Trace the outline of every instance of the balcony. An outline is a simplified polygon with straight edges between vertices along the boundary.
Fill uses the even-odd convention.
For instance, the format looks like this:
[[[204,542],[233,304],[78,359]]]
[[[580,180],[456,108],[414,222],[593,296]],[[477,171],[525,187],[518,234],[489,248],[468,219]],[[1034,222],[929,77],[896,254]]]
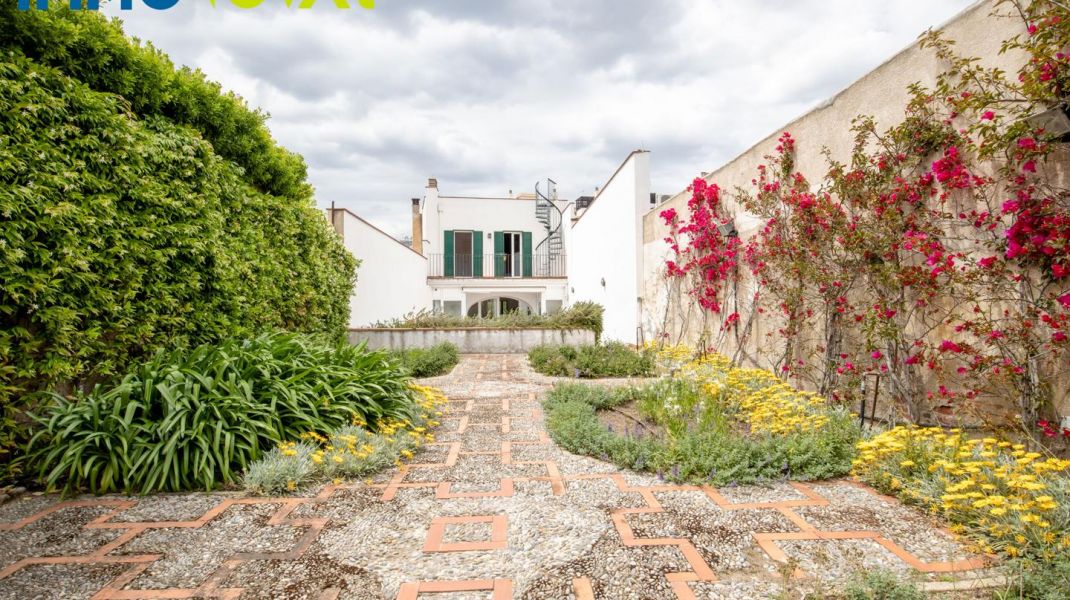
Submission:
[[[447,255],[441,254],[428,254],[428,277],[437,278],[527,279],[536,278],[566,278],[566,256],[562,253],[554,253],[523,255],[515,254],[486,254],[478,255],[456,254]]]

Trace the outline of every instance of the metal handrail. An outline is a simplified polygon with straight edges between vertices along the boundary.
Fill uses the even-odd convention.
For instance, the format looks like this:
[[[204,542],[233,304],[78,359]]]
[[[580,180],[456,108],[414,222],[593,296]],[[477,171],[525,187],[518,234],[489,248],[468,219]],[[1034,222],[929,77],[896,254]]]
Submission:
[[[531,264],[529,272],[524,272],[524,256],[505,253],[485,253],[481,255],[452,254],[452,274],[446,275],[447,255],[441,254],[427,254],[428,264],[428,277],[476,278],[476,273],[480,271],[477,267],[482,265],[482,278],[500,279],[523,278],[562,278],[567,276],[566,267],[566,258],[564,253],[536,253],[531,255]]]

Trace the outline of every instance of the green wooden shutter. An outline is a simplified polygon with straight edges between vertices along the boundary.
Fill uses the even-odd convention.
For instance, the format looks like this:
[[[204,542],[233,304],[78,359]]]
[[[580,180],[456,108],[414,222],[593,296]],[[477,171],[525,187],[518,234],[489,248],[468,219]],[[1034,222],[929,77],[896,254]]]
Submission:
[[[473,231],[473,275],[478,278],[483,276],[483,267],[484,263],[483,252],[483,231]]]
[[[532,250],[532,232],[522,232],[522,247],[523,277],[532,277],[532,265],[533,261]]]
[[[504,277],[505,273],[505,264],[504,233],[500,231],[496,231],[494,234],[494,263],[495,277]]]
[[[444,264],[444,277],[454,277],[454,233],[451,229],[444,232],[443,260]]]

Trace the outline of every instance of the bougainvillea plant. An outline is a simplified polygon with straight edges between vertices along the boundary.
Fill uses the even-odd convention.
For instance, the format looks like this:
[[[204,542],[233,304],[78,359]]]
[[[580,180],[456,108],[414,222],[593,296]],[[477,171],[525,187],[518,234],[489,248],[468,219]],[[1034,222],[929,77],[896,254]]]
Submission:
[[[828,158],[829,170],[814,183],[795,169],[795,140],[786,132],[747,190],[738,190],[730,203],[759,218],[761,225],[743,241],[725,235],[722,225],[730,220],[719,187],[696,179],[686,217],[668,210],[661,214],[673,227],[669,240],[674,256],[665,270],[670,277],[685,279],[703,309],[721,314],[722,327],[749,324],[755,313],[778,326],[764,328],[769,339],[754,342],[779,349],[764,366],[805,381],[833,397],[855,394],[862,377],[876,381],[913,422],[932,422],[934,411],[955,410],[976,399],[1013,400],[1019,424],[1034,427],[1050,418],[1056,373],[1067,368],[1070,330],[1070,191],[1064,186],[1067,133],[1050,128],[1066,115],[1070,76],[1070,14],[1059,2],[1004,0],[996,11],[1024,19],[1023,34],[1004,42],[1004,50],[1026,58],[1014,77],[955,53],[953,43],[934,31],[923,37],[922,46],[934,52],[947,67],[931,88],[912,85],[903,122],[882,132],[870,117],[859,117],[852,125],[855,145],[846,163]],[[742,279],[751,278],[757,290],[748,315],[723,315],[722,297]]]

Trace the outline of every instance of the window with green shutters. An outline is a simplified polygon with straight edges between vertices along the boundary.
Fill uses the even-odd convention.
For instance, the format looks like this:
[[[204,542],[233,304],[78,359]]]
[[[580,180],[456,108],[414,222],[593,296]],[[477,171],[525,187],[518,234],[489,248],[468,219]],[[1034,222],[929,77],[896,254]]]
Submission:
[[[532,265],[533,261],[532,250],[532,232],[522,232],[522,271],[523,277],[532,277]]]
[[[504,245],[504,231],[494,231],[494,273],[495,277],[504,277],[506,268],[505,264],[506,260]]]
[[[444,233],[443,257],[444,265],[444,271],[443,275],[446,277],[453,277],[454,273],[454,235],[452,230],[446,230]]]
[[[483,231],[475,231],[473,234],[473,276],[479,278],[483,277],[484,260],[483,251]]]

